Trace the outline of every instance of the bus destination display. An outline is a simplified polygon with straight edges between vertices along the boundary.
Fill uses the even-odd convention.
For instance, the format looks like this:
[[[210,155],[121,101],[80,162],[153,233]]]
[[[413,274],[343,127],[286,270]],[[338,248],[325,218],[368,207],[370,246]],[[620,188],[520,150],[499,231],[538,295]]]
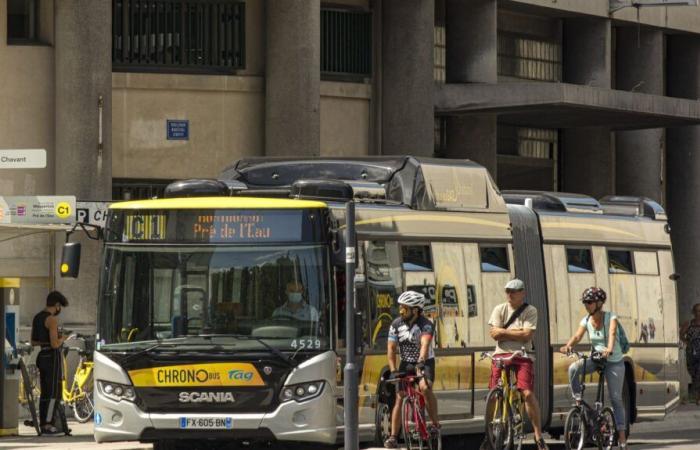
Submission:
[[[189,211],[149,211],[127,212],[124,218],[122,240],[126,242],[143,241],[158,242],[224,243],[298,242],[302,240],[302,228],[303,210],[257,210]]]

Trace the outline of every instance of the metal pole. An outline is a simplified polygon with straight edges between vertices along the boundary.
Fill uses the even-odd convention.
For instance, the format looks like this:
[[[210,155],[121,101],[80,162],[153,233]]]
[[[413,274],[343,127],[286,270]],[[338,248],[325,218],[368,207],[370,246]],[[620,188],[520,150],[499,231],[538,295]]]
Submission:
[[[358,435],[358,373],[356,365],[356,340],[354,323],[356,306],[355,301],[354,280],[356,261],[355,248],[356,244],[355,227],[355,206],[352,200],[346,204],[346,302],[346,363],[344,369],[344,450],[359,450]]]
[[[5,412],[4,408],[5,402],[6,372],[7,368],[6,359],[6,349],[5,345],[6,339],[6,308],[5,303],[7,294],[10,289],[0,289],[0,336],[2,340],[2,362],[0,362],[0,429],[4,429],[6,427],[5,420]]]

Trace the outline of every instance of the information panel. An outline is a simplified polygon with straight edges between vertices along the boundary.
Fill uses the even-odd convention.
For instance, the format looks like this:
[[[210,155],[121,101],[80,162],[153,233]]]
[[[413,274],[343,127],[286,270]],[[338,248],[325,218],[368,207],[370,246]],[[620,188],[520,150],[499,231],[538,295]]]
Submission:
[[[179,210],[177,211],[124,211],[121,237],[123,242],[140,242],[227,243],[299,242],[303,240],[305,210],[237,210],[203,211]]]

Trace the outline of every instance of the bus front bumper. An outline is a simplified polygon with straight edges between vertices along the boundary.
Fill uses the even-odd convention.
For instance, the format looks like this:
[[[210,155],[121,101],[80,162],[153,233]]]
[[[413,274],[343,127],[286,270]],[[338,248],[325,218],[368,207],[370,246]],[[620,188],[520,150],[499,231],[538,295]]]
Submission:
[[[239,441],[287,441],[332,444],[336,442],[337,432],[335,410],[336,399],[327,385],[319,396],[304,402],[291,401],[280,404],[275,411],[268,413],[246,413],[232,414],[210,413],[147,413],[133,403],[126,401],[116,402],[106,398],[96,391],[95,420],[94,435],[96,442],[107,442],[137,440],[146,442],[159,440],[208,439]],[[231,419],[231,429],[184,429],[179,426],[183,417],[195,419]]]

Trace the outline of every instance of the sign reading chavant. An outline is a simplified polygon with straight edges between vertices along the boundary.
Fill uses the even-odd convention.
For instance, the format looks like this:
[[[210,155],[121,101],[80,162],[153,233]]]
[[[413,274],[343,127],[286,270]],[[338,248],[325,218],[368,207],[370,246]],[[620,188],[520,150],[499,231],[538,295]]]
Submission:
[[[0,169],[38,169],[46,167],[46,149],[0,149]]]
[[[0,197],[0,224],[22,224],[26,225],[39,224],[70,224],[75,223],[76,205],[76,198],[73,196],[13,196],[11,197]]]

